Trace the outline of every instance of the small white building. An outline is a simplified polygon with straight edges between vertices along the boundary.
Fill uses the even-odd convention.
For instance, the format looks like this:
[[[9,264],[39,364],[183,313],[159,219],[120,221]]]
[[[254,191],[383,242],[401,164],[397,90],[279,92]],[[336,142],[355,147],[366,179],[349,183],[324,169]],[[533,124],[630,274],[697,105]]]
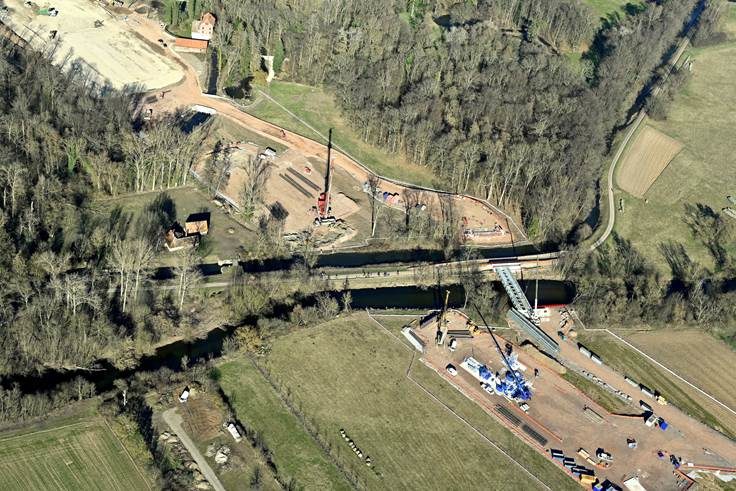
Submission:
[[[425,349],[425,345],[422,341],[413,331],[410,327],[406,326],[401,331],[404,336],[415,349],[421,353],[424,353]]]

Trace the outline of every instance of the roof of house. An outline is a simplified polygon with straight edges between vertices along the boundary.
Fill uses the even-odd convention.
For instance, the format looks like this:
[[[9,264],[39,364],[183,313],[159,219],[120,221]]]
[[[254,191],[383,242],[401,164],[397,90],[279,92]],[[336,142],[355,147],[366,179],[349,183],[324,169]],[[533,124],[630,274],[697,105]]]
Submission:
[[[196,234],[205,235],[208,233],[208,229],[210,216],[210,212],[202,212],[189,215],[185,223],[184,227],[187,234],[188,235]]]
[[[208,41],[206,40],[194,39],[177,37],[175,41],[175,46],[180,47],[186,48],[201,49],[206,49],[208,45]]]
[[[208,221],[197,221],[195,222],[188,222],[185,224],[185,228],[187,235],[191,235],[195,234],[206,235],[208,232]]]
[[[201,17],[200,21],[201,23],[210,24],[214,26],[217,20],[215,16],[210,12],[204,12]]]

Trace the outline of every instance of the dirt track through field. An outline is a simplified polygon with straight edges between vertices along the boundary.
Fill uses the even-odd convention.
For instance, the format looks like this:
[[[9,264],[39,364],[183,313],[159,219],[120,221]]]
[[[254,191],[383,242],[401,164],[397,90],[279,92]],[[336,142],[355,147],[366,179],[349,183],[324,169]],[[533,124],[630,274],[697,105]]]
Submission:
[[[638,135],[628,152],[617,176],[617,181],[620,187],[634,196],[643,197],[667,166],[683,147],[680,142],[657,130],[650,126],[645,126]]]

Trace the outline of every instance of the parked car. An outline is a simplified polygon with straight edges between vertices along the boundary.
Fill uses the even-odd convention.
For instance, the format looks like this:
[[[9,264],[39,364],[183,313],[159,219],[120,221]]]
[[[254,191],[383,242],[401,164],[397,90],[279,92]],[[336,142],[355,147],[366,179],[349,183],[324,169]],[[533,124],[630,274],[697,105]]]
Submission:
[[[457,370],[452,364],[448,364],[446,368],[447,371],[450,375],[455,376],[457,375]]]

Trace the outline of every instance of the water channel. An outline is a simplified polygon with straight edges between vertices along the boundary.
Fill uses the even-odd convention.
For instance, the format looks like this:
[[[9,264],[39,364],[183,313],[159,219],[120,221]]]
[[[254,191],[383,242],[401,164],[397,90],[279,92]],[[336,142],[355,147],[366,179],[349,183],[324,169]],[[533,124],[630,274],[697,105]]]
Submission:
[[[0,378],[0,385],[8,389],[16,383],[23,393],[48,391],[57,385],[80,376],[94,383],[99,393],[113,388],[113,380],[130,377],[137,372],[150,372],[166,366],[174,371],[181,370],[181,360],[185,355],[191,362],[220,357],[222,353],[223,341],[235,330],[234,326],[226,326],[209,332],[205,338],[173,342],[156,349],[153,355],[142,357],[137,368],[126,370],[118,369],[105,360],[97,362],[93,371],[85,370],[47,370],[38,374],[13,376]],[[440,308],[444,300],[445,291],[450,290],[448,305],[452,307],[462,307],[465,300],[465,292],[460,284],[447,287],[422,288],[412,286],[369,289],[352,289],[352,308],[357,309],[409,309],[422,311]],[[574,295],[574,286],[568,283],[557,281],[537,280],[519,282],[532,303],[536,292],[539,305],[570,303]],[[288,311],[277,307],[272,315],[276,317],[286,317]],[[302,300],[303,307],[315,304],[315,297],[307,297]],[[336,297],[340,297],[342,292],[327,292]]]

